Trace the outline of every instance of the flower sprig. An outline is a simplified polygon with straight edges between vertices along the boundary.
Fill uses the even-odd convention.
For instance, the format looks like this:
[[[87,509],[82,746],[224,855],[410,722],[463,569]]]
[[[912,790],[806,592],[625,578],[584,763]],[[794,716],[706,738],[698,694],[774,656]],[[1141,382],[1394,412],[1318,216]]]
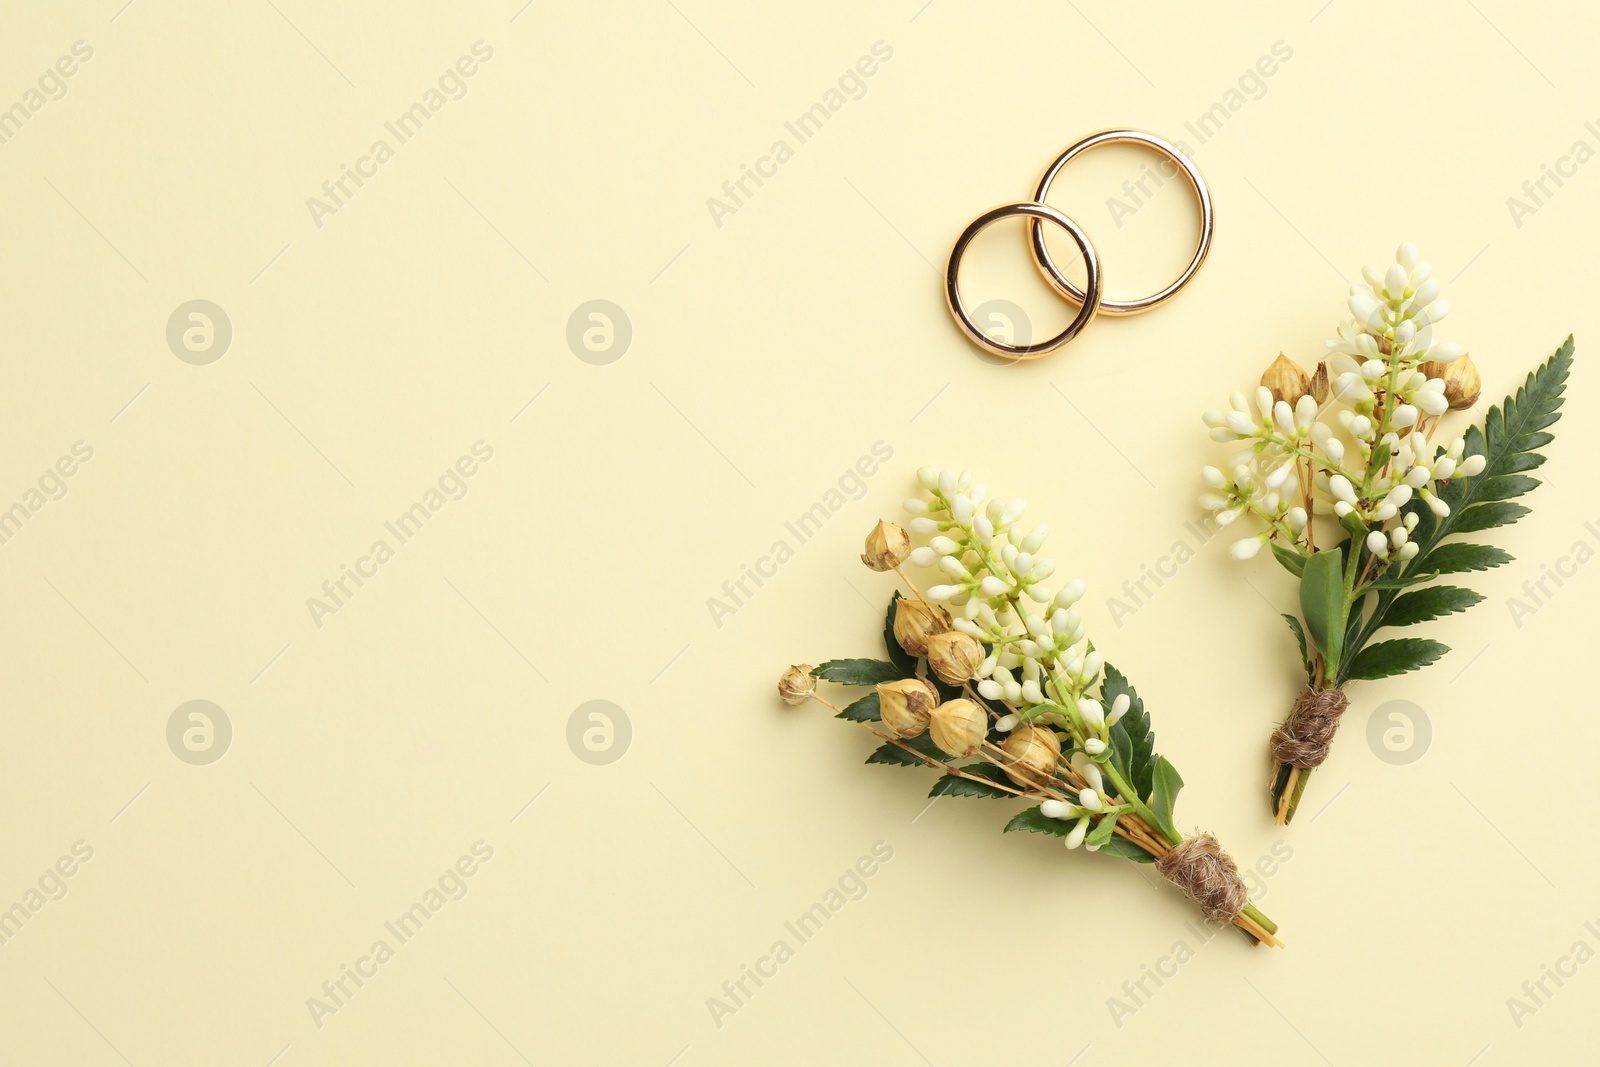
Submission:
[[[990,497],[969,473],[925,468],[917,473],[923,494],[906,502],[912,532],[927,541],[915,549],[902,527],[882,521],[869,533],[862,559],[872,570],[899,572],[915,596],[891,598],[885,628],[887,660],[847,659],[789,667],[778,688],[789,704],[821,701],[883,741],[867,762],[939,769],[943,775],[930,794],[1034,800],[1005,827],[1061,837],[1066,845],[1151,863],[1192,898],[1213,921],[1237,926],[1257,941],[1277,945],[1276,926],[1252,905],[1234,864],[1207,833],[1185,837],[1174,824],[1173,808],[1183,781],[1168,759],[1156,754],[1148,717],[1133,687],[1094,649],[1075,606],[1085,593],[1077,578],[1051,590],[1055,562],[1040,554],[1049,529],[1042,524],[1023,529],[1024,502]],[[872,691],[841,708],[817,692],[818,681],[872,687]],[[901,569],[906,562],[938,572],[939,580],[923,595]]]
[[[1364,269],[1364,284],[1351,287],[1344,319],[1313,375],[1280,353],[1251,395],[1233,393],[1228,410],[1207,411],[1203,418],[1214,441],[1242,447],[1224,465],[1203,467],[1201,504],[1221,528],[1248,517],[1257,531],[1232,543],[1233,558],[1249,561],[1265,546],[1301,583],[1301,619],[1285,615],[1301,647],[1309,685],[1272,741],[1280,767],[1272,785],[1272,803],[1280,824],[1291,818],[1312,768],[1321,764],[1346,703],[1344,684],[1419,669],[1449,651],[1440,642],[1411,638],[1369,643],[1378,628],[1426,621],[1465,608],[1483,598],[1459,586],[1422,586],[1442,574],[1497,566],[1511,557],[1487,546],[1442,543],[1449,534],[1479,531],[1514,521],[1529,509],[1508,502],[1539,484],[1524,474],[1544,461],[1534,449],[1549,442],[1571,357],[1571,339],[1480,427],[1449,437],[1441,431],[1450,412],[1472,408],[1481,391],[1478,370],[1458,344],[1437,339],[1434,328],[1450,311],[1429,266],[1407,242],[1385,269]]]

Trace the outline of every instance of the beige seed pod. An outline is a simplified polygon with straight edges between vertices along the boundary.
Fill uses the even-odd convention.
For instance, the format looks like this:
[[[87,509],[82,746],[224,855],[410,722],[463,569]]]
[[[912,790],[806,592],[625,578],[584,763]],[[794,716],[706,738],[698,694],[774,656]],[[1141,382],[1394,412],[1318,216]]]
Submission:
[[[975,702],[965,699],[956,699],[937,705],[931,713],[929,733],[935,745],[952,758],[967,758],[977,754],[987,734],[988,716],[984,709]]]
[[[1327,401],[1330,391],[1329,374],[1326,361],[1319,361],[1316,370],[1311,379],[1310,390],[1312,397],[1319,406]]]
[[[871,569],[879,572],[895,569],[909,557],[911,548],[909,536],[903,528],[885,520],[880,520],[869,534],[865,542],[865,550],[860,559]]]
[[[814,693],[817,681],[812,672],[812,665],[798,664],[789,667],[781,677],[777,687],[781,699],[788,705],[797,706],[805,703]]]
[[[931,713],[939,701],[938,693],[932,684],[922,679],[910,678],[879,684],[876,688],[879,699],[880,719],[889,732],[900,738],[911,738],[919,735],[927,729]]]
[[[1028,725],[1019,727],[1011,733],[1001,747],[1008,759],[1002,764],[1008,776],[1017,784],[1026,788],[1040,787],[1050,784],[1060,753],[1060,742],[1050,729]]]
[[[1481,381],[1475,365],[1467,354],[1463,354],[1450,363],[1426,362],[1420,365],[1420,369],[1430,378],[1439,378],[1445,381],[1445,395],[1451,410],[1463,410],[1473,407],[1481,392]]]
[[[972,679],[985,658],[982,645],[970,635],[953,630],[931,636],[927,643],[927,656],[930,667],[939,680],[949,685],[957,686]]]
[[[935,635],[951,631],[951,616],[945,609],[922,600],[901,598],[896,603],[896,612],[893,627],[895,639],[907,653],[913,656],[922,656],[928,653],[929,640]]]
[[[1311,389],[1311,380],[1304,369],[1280,353],[1262,375],[1260,384],[1270,390],[1275,401],[1286,401],[1292,406]]]

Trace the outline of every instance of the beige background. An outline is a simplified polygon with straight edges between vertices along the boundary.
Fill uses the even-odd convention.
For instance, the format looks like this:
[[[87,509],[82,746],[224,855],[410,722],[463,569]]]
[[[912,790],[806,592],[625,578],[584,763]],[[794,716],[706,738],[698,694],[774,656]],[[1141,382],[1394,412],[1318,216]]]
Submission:
[[[19,902],[77,841],[94,853],[0,950],[7,1064],[237,1064],[1232,1063],[1573,1063],[1587,1058],[1600,966],[1583,966],[1519,1027],[1506,1002],[1595,933],[1594,742],[1586,677],[1599,572],[1584,567],[1519,627],[1507,600],[1581,542],[1596,547],[1592,252],[1600,212],[1600,167],[1585,165],[1519,226],[1506,200],[1596,132],[1595,14],[1584,4],[1299,2],[1228,5],[830,3],[777,12],[728,3],[341,5],[100,0],[9,9],[0,43],[0,106],[10,107],[78,40],[94,53],[0,150],[7,374],[0,395],[0,507],[16,503],[79,440],[94,454],[0,551],[8,723],[0,768],[0,908]],[[1456,650],[1426,673],[1360,687],[1339,744],[1290,831],[1265,817],[1263,739],[1294,693],[1287,577],[1265,559],[1241,569],[1217,538],[1120,627],[1106,601],[1185,538],[1209,445],[1198,418],[1282,350],[1310,360],[1339,317],[1348,281],[1408,237],[1423,246],[1457,308],[1443,332],[1472,350],[1494,400],[1574,331],[1580,359],[1532,519],[1495,535],[1519,560],[1473,581],[1489,602],[1427,629]],[[1192,908],[1143,869],[1001,834],[1002,804],[924,801],[925,775],[859,766],[871,739],[771,696],[788,662],[873,652],[886,582],[855,562],[870,521],[896,512],[920,463],[966,465],[1052,523],[1063,573],[1088,577],[1090,632],[1147,697],[1163,749],[1187,777],[1180,821],[1216,831],[1242,863],[1289,852],[1257,895],[1290,946],[1279,953],[1194,936]],[[1189,140],[1219,205],[1216,251],[1190,290],[1148,317],[1100,321],[1073,347],[1021,369],[976,359],[943,310],[938,273],[952,238],[981,209],[1025,195],[1056,150],[1103,125],[1135,125]],[[1111,151],[1074,166],[1057,198],[1097,239],[1115,295],[1154,287],[1181,263],[1195,223],[1177,185],[1117,226],[1105,202],[1147,159]],[[480,440],[494,458],[320,628],[306,606]],[[719,227],[706,204],[880,40],[893,51],[852,100]],[[894,458],[732,616],[715,625],[707,605],[880,440]],[[480,39],[494,55],[340,210],[316,223],[307,205]],[[880,840],[894,857],[734,1015],[715,1022],[707,1005]],[[307,1005],[480,840],[494,857],[319,1028]],[[990,233],[973,251],[968,298],[1016,300],[1045,331],[1060,314],[1020,254],[1020,230]],[[168,717],[193,698],[224,708],[234,736],[220,761],[192,767],[168,750]],[[181,362],[164,339],[169,315],[192,298],[224,308],[234,339],[210,366]],[[634,335],[620,360],[594,366],[567,348],[567,318],[591,298],[624,308]],[[623,708],[633,735],[619,762],[590,766],[568,748],[568,717],[591,699]],[[1375,707],[1410,700],[1433,724],[1424,758],[1394,766],[1365,741]],[[1203,145],[1186,130],[1281,41],[1292,52]],[[1196,951],[1134,1014],[1114,1015],[1109,1001],[1180,942]]]

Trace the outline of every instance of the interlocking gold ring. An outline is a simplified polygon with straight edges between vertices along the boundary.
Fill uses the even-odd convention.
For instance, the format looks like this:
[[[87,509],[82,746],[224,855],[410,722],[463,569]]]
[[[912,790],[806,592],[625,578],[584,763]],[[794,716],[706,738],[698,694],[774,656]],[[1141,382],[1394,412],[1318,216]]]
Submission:
[[[1070,160],[1096,146],[1113,143],[1133,143],[1147,147],[1172,160],[1185,176],[1197,199],[1201,210],[1201,230],[1199,242],[1190,262],[1176,280],[1156,293],[1139,299],[1119,301],[1107,298],[1098,300],[1101,313],[1114,316],[1139,314],[1167,301],[1193,278],[1208,254],[1214,236],[1214,210],[1209,190],[1199,171],[1177,146],[1154,134],[1134,129],[1108,129],[1090,135],[1069,146],[1051,165],[1040,180],[1034,199],[1043,203],[1057,174]],[[1068,280],[1054,262],[1046,245],[1042,224],[1036,218],[1030,225],[1031,248],[1038,266],[1050,282],[1076,302],[1084,302],[1085,293]]]
[[[1068,344],[1088,325],[1101,305],[1101,270],[1098,256],[1087,235],[1077,223],[1060,211],[1037,202],[1019,202],[997,206],[974,219],[956,240],[949,258],[946,273],[946,298],[953,316],[972,341],[989,352],[1021,361],[1038,358]],[[979,232],[995,222],[1014,216],[1027,216],[1037,231],[1042,230],[1042,221],[1049,221],[1066,230],[1079,248],[1085,262],[1087,294],[1063,280],[1051,279],[1059,289],[1081,305],[1078,314],[1060,334],[1038,343],[1019,345],[1003,342],[989,336],[975,323],[961,301],[958,285],[960,262],[968,246]]]

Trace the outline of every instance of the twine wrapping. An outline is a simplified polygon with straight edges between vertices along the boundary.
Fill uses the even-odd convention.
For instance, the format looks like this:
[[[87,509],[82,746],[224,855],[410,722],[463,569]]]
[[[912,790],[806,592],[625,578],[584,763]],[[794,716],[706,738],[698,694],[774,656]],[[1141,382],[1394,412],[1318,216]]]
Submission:
[[[1180,889],[1201,908],[1207,920],[1218,925],[1231,925],[1248,903],[1248,890],[1239,876],[1235,863],[1210,834],[1200,833],[1186,839],[1154,862],[1157,870]]]
[[[1302,768],[1313,768],[1325,761],[1341,716],[1349,703],[1342,691],[1336,688],[1307,688],[1296,700],[1287,718],[1272,734],[1270,744],[1274,758],[1281,764]]]

